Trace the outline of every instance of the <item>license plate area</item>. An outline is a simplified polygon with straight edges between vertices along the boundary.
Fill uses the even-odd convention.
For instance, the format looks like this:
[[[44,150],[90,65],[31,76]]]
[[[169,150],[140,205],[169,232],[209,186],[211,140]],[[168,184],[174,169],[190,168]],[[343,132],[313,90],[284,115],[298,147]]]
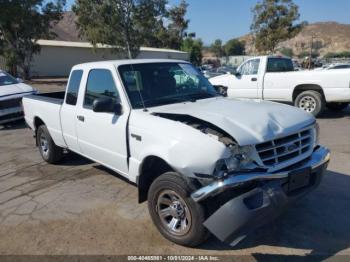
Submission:
[[[301,189],[310,185],[311,179],[311,168],[307,168],[303,169],[297,170],[290,172],[289,177],[288,188],[288,192],[290,193],[299,189]]]

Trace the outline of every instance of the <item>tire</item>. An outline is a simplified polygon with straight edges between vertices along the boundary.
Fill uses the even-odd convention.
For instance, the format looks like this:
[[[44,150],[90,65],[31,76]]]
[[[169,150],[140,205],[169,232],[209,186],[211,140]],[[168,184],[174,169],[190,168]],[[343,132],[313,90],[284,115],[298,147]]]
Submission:
[[[177,244],[192,247],[197,246],[205,241],[208,237],[209,233],[203,225],[205,218],[205,210],[203,206],[195,202],[190,196],[192,191],[189,186],[179,174],[174,172],[168,172],[158,177],[152,184],[148,192],[148,207],[151,218],[154,224],[162,235],[167,239]],[[165,215],[161,217],[159,210],[162,210]],[[173,222],[177,219],[177,223]],[[184,228],[180,227],[184,224]]]
[[[326,103],[324,97],[319,92],[311,90],[309,90],[301,93],[297,96],[294,102],[295,106],[300,108],[307,112],[311,113],[312,114],[316,117],[320,115],[321,115],[325,108]]]
[[[327,108],[332,111],[341,111],[345,109],[349,106],[349,103],[345,102],[344,103],[338,102],[340,103],[335,102],[333,103],[327,103]]]
[[[51,164],[55,164],[57,163],[62,159],[63,155],[63,150],[62,148],[57,146],[52,139],[46,126],[42,125],[37,129],[37,133],[36,138],[39,151],[44,161],[45,161]]]

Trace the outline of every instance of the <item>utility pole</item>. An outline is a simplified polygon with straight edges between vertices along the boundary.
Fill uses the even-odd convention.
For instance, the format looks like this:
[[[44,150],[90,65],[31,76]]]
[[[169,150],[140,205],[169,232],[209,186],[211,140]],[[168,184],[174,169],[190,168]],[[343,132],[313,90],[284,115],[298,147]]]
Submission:
[[[312,61],[312,56],[313,42],[315,36],[313,34],[311,37],[310,49],[309,60],[309,64],[308,68],[310,71],[311,67]]]

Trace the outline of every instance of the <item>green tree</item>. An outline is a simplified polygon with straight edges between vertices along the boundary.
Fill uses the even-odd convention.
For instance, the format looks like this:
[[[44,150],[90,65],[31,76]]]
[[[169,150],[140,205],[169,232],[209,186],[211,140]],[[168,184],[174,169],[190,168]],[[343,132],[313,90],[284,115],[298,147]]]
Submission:
[[[210,51],[212,51],[215,55],[217,58],[221,57],[225,55],[225,51],[223,45],[222,46],[222,41],[220,39],[216,39],[212,45],[210,47]]]
[[[237,39],[231,39],[226,43],[224,47],[226,55],[229,56],[239,55],[243,55],[245,52],[245,42]]]
[[[284,55],[290,57],[291,59],[294,55],[293,49],[284,47],[280,49],[279,52]]]
[[[65,0],[48,1],[40,0],[19,0],[15,1],[7,0],[1,0],[0,17],[0,54],[4,56],[8,68],[11,70],[12,74],[17,75],[17,67],[21,70],[22,76],[27,80],[30,76],[30,72],[31,64],[34,54],[40,52],[40,47],[37,43],[38,39],[54,37],[51,31],[52,25],[59,21],[61,17],[63,8],[65,4]]]
[[[164,26],[163,19],[167,17],[168,13],[166,8],[167,0],[139,0],[139,6],[136,10],[135,15],[135,25],[137,30],[140,34],[141,41],[141,45],[151,47],[164,47],[162,40],[161,35],[166,29]]]
[[[163,25],[162,19],[166,14],[166,0],[100,0],[96,1],[84,0],[77,0],[72,9],[78,17],[77,24],[80,34],[86,38],[95,46],[100,43],[113,46],[114,52],[126,53],[129,58],[133,58],[138,55],[141,44],[152,46],[157,46],[161,45],[157,37],[157,33],[162,29]]]
[[[305,22],[299,23],[295,23],[300,17],[298,6],[291,0],[262,0],[262,2],[257,3],[252,10],[254,16],[251,28],[255,38],[255,46],[258,51],[264,53],[273,53],[280,42],[291,38],[298,34],[306,23]]]
[[[180,49],[182,45],[182,43],[185,37],[187,37],[187,33],[186,30],[188,29],[189,21],[189,20],[185,18],[187,11],[188,3],[187,5],[186,1],[182,0],[179,6],[175,6],[169,9],[168,12],[168,16],[167,18],[169,22],[166,32],[163,35],[163,41],[165,46],[169,48],[176,49]]]
[[[196,39],[192,36],[194,35],[190,35],[185,38],[182,43],[181,50],[189,53],[190,62],[197,66],[201,65],[202,57],[202,55],[203,43],[201,39]]]

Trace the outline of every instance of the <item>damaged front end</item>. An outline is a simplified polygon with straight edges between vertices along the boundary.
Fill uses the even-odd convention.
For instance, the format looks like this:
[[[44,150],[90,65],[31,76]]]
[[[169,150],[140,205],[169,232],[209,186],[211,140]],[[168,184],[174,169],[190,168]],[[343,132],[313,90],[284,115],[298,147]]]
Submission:
[[[214,203],[220,203],[220,197],[226,199],[224,203],[215,206],[210,215],[204,223],[205,227],[220,240],[233,246],[242,240],[251,232],[269,221],[280,214],[290,202],[312,190],[318,186],[327,167],[330,158],[330,154],[328,148],[317,146],[309,158],[285,170],[274,173],[261,172],[251,173],[240,173],[228,174],[225,178],[217,180],[214,182],[193,192],[191,196],[194,201],[202,203],[213,203],[212,199],[215,199]],[[235,188],[235,192],[242,192],[237,195],[229,193]],[[209,206],[213,209],[213,204]],[[240,191],[238,189],[246,188]]]
[[[191,194],[192,199],[198,203],[205,205],[208,211],[208,217],[203,224],[209,231],[219,239],[233,246],[246,237],[250,232],[266,223],[281,213],[290,202],[312,190],[318,186],[327,167],[330,157],[329,149],[318,145],[318,131],[317,124],[311,123],[293,132],[277,136],[271,140],[264,140],[257,144],[241,146],[232,136],[219,127],[196,117],[184,114],[164,113],[153,113],[153,115],[179,122],[198,130],[204,134],[221,143],[225,146],[225,154],[220,155],[219,159],[212,153],[213,169],[206,169],[206,174],[193,171],[198,189]],[[209,153],[199,155],[208,159]]]

